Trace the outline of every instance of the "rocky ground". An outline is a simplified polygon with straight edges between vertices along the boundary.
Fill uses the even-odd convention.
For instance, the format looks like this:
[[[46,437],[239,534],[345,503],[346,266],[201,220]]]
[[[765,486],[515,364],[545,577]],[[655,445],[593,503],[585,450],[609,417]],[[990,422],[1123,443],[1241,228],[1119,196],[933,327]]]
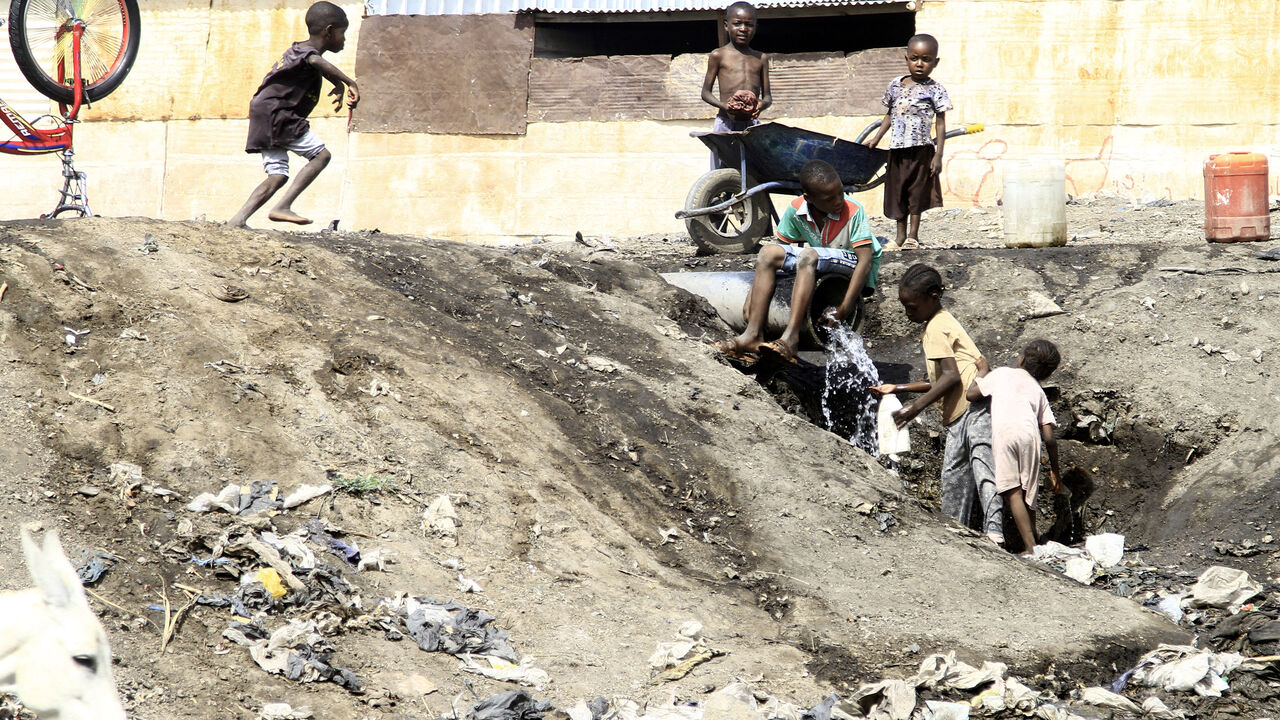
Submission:
[[[1207,246],[1199,238],[1195,205],[1151,207],[1104,200],[1069,207],[1073,242],[1063,249],[1004,250],[992,210],[949,210],[926,219],[926,250],[889,256],[863,332],[871,355],[886,371],[920,376],[919,345],[892,292],[908,262],[929,261],[945,271],[950,307],[995,362],[1010,362],[1026,338],[1048,336],[1065,351],[1055,393],[1066,462],[1090,471],[1098,488],[1085,511],[1089,530],[1125,533],[1128,561],[1085,586],[1047,567],[1019,560],[935,516],[936,417],[912,429],[916,452],[897,475],[787,406],[790,400],[720,361],[701,340],[729,333],[703,302],[662,282],[654,271],[750,268],[750,257],[697,257],[681,236],[486,249],[375,234],[288,234],[136,219],[0,223],[0,346],[7,417],[0,513],[10,528],[29,523],[60,530],[74,562],[99,549],[117,559],[92,589],[118,658],[117,676],[132,717],[257,718],[266,702],[308,706],[320,717],[442,717],[516,685],[466,671],[448,648],[426,642],[403,596],[448,601],[491,613],[533,675],[533,695],[563,709],[596,696],[632,698],[648,709],[698,703],[736,679],[801,708],[884,677],[906,677],[928,653],[953,651],[974,666],[993,659],[1063,708],[1084,684],[1109,683],[1160,642],[1187,643],[1229,616],[1202,610],[1176,625],[1141,603],[1187,586],[1210,564],[1242,567],[1267,584],[1280,572],[1276,547],[1275,385],[1269,372],[1280,283],[1253,246]],[[292,621],[314,623],[315,638],[288,651],[324,659],[299,682],[265,672],[246,646]],[[304,485],[334,485],[333,491],[291,508],[239,513],[187,509],[198,494],[254,484],[266,505]],[[1166,702],[1202,716],[1258,716],[1274,680],[1261,675],[1259,692],[1215,698],[1164,692]],[[659,643],[686,642],[685,667],[658,675],[649,664]],[[6,588],[24,584],[17,553],[0,556]],[[354,672],[360,692],[327,681],[327,667]],[[1254,604],[1264,616],[1275,607],[1270,584]],[[161,653],[166,598],[175,630]],[[279,598],[262,567],[283,570]],[[1046,298],[1064,312],[1034,318]]]

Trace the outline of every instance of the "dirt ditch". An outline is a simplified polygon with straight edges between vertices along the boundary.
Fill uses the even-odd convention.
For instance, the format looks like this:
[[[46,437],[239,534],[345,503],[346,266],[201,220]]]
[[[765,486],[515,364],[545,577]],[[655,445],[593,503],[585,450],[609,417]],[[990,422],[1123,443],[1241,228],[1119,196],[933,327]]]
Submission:
[[[1002,660],[1026,676],[1108,682],[1159,641],[1186,642],[1191,632],[1128,600],[1013,558],[939,521],[930,506],[933,452],[921,452],[899,477],[778,402],[766,387],[720,362],[700,340],[727,332],[703,302],[662,282],[653,270],[746,267],[747,258],[697,258],[685,243],[657,238],[489,249],[374,234],[283,234],[137,219],[0,223],[0,267],[9,288],[0,301],[8,479],[0,480],[3,519],[60,529],[70,552],[107,549],[118,559],[93,589],[119,661],[118,677],[133,717],[254,718],[267,701],[307,705],[320,717],[436,717],[513,685],[462,671],[456,657],[406,643],[403,593],[491,612],[519,653],[550,676],[535,693],[561,707],[599,695],[632,697],[643,703],[699,700],[736,677],[749,680],[798,705],[918,663],[923,654],[956,650],[968,661]],[[1219,447],[1256,452],[1275,393],[1267,366],[1280,290],[1247,248],[1210,248],[1166,228],[1163,242],[1127,242],[1121,220],[1103,220],[1114,232],[1049,252],[992,248],[987,215],[964,212],[946,221],[975,228],[971,240],[887,260],[882,279],[889,290],[909,260],[947,267],[951,308],[995,362],[1007,362],[1027,337],[1049,336],[1065,350],[1054,409],[1064,421],[1066,463],[1087,466],[1098,486],[1088,517],[1096,529],[1120,531],[1191,574],[1209,564],[1243,564],[1274,576],[1274,554],[1262,539],[1273,518],[1274,474],[1229,497]],[[324,569],[296,569],[307,595],[262,601],[246,639],[296,621],[324,628],[326,662],[360,678],[359,695],[330,682],[298,683],[264,672],[226,633],[236,616],[195,597],[243,594],[262,565],[247,537],[307,537]],[[335,491],[296,507],[250,516],[185,509],[198,494],[274,482],[279,495],[336,479],[373,483],[374,491]],[[887,370],[919,374],[918,342],[890,294],[880,292],[865,332],[870,354]],[[654,679],[648,659],[689,618],[700,621],[711,658],[680,679]],[[448,497],[460,524],[452,545],[423,516],[440,497]],[[1075,207],[1072,212],[1164,214],[1172,228],[1186,208]],[[159,651],[166,598],[186,611],[163,655]],[[391,558],[384,571],[358,568],[336,548],[358,546],[367,556]],[[1188,275],[1159,267],[1247,267],[1245,275]],[[1030,318],[1032,292],[1056,301],[1063,314]],[[18,557],[0,556],[6,588],[23,584]],[[1266,549],[1241,558],[1220,555],[1247,540]],[[929,448],[935,425],[913,427],[915,447]],[[1215,503],[1230,508],[1233,525],[1202,509]]]

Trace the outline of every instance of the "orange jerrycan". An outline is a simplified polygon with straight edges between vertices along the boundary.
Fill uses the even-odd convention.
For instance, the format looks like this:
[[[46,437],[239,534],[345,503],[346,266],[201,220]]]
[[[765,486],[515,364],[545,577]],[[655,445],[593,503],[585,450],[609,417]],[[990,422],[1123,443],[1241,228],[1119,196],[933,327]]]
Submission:
[[[1270,238],[1270,221],[1268,203],[1268,161],[1265,155],[1248,152],[1231,152],[1212,156],[1204,163],[1205,193],[1205,237],[1212,242],[1264,241]]]

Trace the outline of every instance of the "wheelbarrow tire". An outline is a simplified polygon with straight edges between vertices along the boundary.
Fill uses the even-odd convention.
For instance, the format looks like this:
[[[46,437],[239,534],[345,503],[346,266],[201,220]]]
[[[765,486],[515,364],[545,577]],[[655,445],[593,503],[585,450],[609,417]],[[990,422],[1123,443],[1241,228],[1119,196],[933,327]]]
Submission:
[[[753,251],[770,229],[770,216],[767,195],[756,195],[720,213],[689,218],[685,220],[688,233],[702,253],[744,253]],[[685,205],[686,209],[705,208],[724,202],[741,191],[741,176],[736,169],[726,168],[707,172],[697,180],[690,190]]]

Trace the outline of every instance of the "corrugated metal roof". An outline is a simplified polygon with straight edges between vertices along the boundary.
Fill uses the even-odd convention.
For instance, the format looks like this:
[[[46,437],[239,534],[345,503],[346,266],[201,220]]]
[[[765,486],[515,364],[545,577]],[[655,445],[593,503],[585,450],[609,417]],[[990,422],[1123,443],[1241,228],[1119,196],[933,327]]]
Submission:
[[[413,14],[426,15],[461,14],[494,14],[530,11],[553,13],[650,13],[723,10],[732,0],[366,0],[367,13],[371,15]],[[904,0],[757,0],[753,3],[759,8],[784,7],[822,7],[899,4]]]

